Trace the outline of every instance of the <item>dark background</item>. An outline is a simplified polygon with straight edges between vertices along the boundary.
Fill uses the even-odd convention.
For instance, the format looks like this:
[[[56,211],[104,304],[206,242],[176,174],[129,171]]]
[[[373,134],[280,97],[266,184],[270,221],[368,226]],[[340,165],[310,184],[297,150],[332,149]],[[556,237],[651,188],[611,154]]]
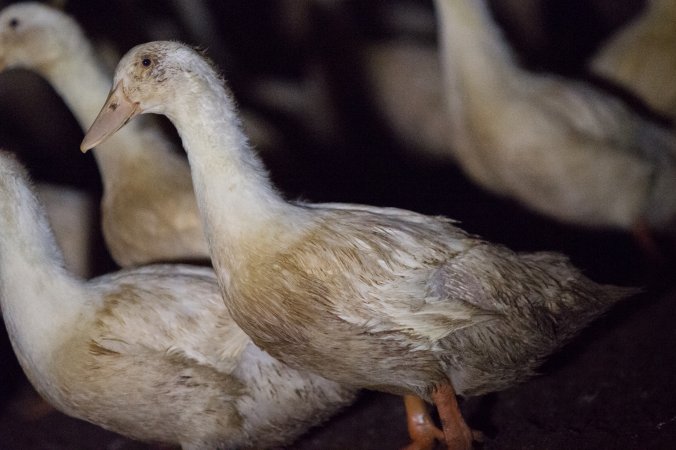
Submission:
[[[657,262],[647,258],[628,233],[587,230],[564,225],[530,212],[511,201],[488,194],[468,181],[449,158],[430,158],[430,153],[400,138],[375,101],[367,84],[362,50],[368,43],[410,41],[433,49],[436,44],[436,28],[431,1],[229,0],[202,2],[210,21],[191,29],[177,1],[69,0],[64,8],[82,23],[89,35],[121,54],[133,45],[153,39],[177,39],[204,46],[225,75],[243,111],[255,118],[261,132],[252,137],[279,188],[291,198],[301,197],[313,201],[336,201],[400,207],[457,218],[464,229],[517,250],[557,250],[568,254],[576,265],[597,281],[645,287],[645,293],[615,308],[554,357],[542,368],[542,376],[506,391],[464,401],[462,406],[470,423],[488,434],[485,449],[614,449],[673,448],[676,435],[676,394],[670,385],[676,373],[675,291],[673,242],[662,241],[665,261]],[[0,146],[18,153],[36,179],[71,185],[100,195],[100,182],[93,156],[78,151],[83,132],[51,88],[36,75],[17,70],[0,75]],[[530,17],[515,15],[510,2],[493,0],[494,13],[526,67],[588,79],[583,66],[598,44],[642,8],[642,0],[533,0],[537,14]],[[0,449],[137,449],[146,447],[55,412],[39,414],[4,332],[0,336]],[[379,393],[366,393],[351,407],[288,448],[297,449],[364,449],[399,448],[408,442],[401,399]],[[320,74],[321,100],[284,101],[284,95],[262,95],[257,80],[272,79],[300,88],[312,69]],[[95,250],[95,274],[116,269],[100,241]]]

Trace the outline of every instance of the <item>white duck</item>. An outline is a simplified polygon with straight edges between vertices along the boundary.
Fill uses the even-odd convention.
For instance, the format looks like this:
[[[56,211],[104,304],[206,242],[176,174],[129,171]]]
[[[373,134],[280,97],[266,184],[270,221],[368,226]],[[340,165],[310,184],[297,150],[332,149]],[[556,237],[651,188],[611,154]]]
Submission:
[[[596,74],[613,81],[634,92],[651,107],[672,119],[676,118],[676,81],[674,77],[676,69],[676,3],[672,0],[649,0],[641,13],[602,44],[590,63],[590,70]]]
[[[228,315],[212,269],[182,265],[156,265],[124,270],[85,282],[66,271],[43,210],[32,191],[24,169],[10,153],[0,152],[0,302],[8,333],[20,364],[36,390],[60,411],[138,440],[181,445],[186,449],[265,447],[286,444],[313,425],[321,422],[353,399],[354,391],[314,375],[292,370],[256,347]]]
[[[453,448],[470,448],[472,435],[457,409],[455,394],[475,395],[508,387],[531,376],[539,362],[629,291],[593,283],[572,266],[564,256],[548,253],[518,254],[466,234],[447,219],[396,209],[344,204],[313,204],[288,202],[274,189],[262,164],[242,132],[232,96],[211,64],[194,49],[179,43],[163,41],[133,47],[119,62],[109,98],[81,144],[83,150],[93,147],[141,113],[164,113],[176,126],[187,153],[214,265],[228,309],[242,329],[261,347],[289,365],[310,370],[341,383],[423,398],[435,402],[442,420],[446,443]],[[413,445],[430,446],[429,435]]]
[[[102,179],[103,197],[101,202],[103,235],[112,257],[122,267],[154,262],[208,260],[208,250],[194,196],[188,164],[180,148],[176,148],[152,123],[136,123],[94,152]],[[78,25],[72,18],[60,11],[38,3],[29,2],[10,5],[0,13],[0,69],[23,68],[35,71],[47,80],[64,100],[83,128],[89,125],[96,116],[110,86],[110,76],[98,61],[94,50]]]
[[[90,278],[94,272],[93,259],[95,255],[94,240],[94,228],[96,215],[96,201],[91,193],[69,186],[42,182],[35,185],[36,194],[45,208],[45,212],[54,234],[55,241],[62,251],[65,268],[81,278]],[[52,407],[30,390],[27,396],[23,396],[17,404],[17,411],[26,418],[35,418],[52,411]]]
[[[534,210],[567,223],[585,226],[640,230],[649,227],[662,230],[669,229],[676,219],[676,136],[668,130],[640,117],[619,100],[596,89],[591,85],[548,74],[530,73],[519,66],[483,0],[435,0],[439,27],[440,55],[445,75],[455,158],[469,176],[483,187],[497,194],[511,197]]]

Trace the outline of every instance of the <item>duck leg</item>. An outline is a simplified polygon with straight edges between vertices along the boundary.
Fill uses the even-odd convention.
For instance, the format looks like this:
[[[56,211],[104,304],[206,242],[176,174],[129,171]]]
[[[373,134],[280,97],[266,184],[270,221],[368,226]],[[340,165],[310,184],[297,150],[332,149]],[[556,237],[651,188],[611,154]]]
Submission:
[[[419,397],[411,395],[404,395],[404,401],[407,417],[407,424],[409,435],[412,441],[404,450],[430,450],[434,448],[436,440],[445,441],[445,436],[443,431],[436,427],[427,409],[425,402]]]
[[[438,411],[442,424],[446,445],[449,450],[471,450],[474,437],[474,432],[469,428],[461,414],[457,401],[455,391],[450,383],[439,386],[432,393],[432,399]]]

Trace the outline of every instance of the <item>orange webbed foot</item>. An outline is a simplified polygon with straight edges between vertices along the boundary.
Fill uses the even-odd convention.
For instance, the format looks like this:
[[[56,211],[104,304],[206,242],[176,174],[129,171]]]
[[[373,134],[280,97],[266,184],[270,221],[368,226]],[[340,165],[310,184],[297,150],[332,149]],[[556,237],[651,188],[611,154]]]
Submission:
[[[473,445],[474,440],[483,440],[482,434],[471,430],[463,418],[458,405],[455,392],[451,384],[446,384],[434,389],[432,396],[434,403],[437,408],[442,424],[446,445],[449,450],[471,450]]]
[[[432,450],[435,446],[436,441],[445,441],[445,434],[434,423],[428,412],[425,402],[419,397],[411,395],[405,395],[404,400],[407,416],[407,423],[409,435],[411,439],[411,443],[403,449],[406,450]]]

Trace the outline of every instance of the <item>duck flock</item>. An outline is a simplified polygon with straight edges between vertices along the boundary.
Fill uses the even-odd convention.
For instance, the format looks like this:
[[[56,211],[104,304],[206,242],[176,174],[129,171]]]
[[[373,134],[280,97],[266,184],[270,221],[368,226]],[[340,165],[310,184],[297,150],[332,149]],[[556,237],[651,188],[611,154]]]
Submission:
[[[0,303],[6,331],[1,355],[0,448],[34,449],[179,447],[187,450],[255,448],[340,449],[668,448],[676,434],[676,400],[669,384],[676,372],[674,321],[676,241],[676,83],[670,69],[676,65],[676,3],[666,0],[635,1],[615,10],[602,0],[559,7],[542,1],[445,0],[220,2],[174,0],[166,2],[0,2]]]

